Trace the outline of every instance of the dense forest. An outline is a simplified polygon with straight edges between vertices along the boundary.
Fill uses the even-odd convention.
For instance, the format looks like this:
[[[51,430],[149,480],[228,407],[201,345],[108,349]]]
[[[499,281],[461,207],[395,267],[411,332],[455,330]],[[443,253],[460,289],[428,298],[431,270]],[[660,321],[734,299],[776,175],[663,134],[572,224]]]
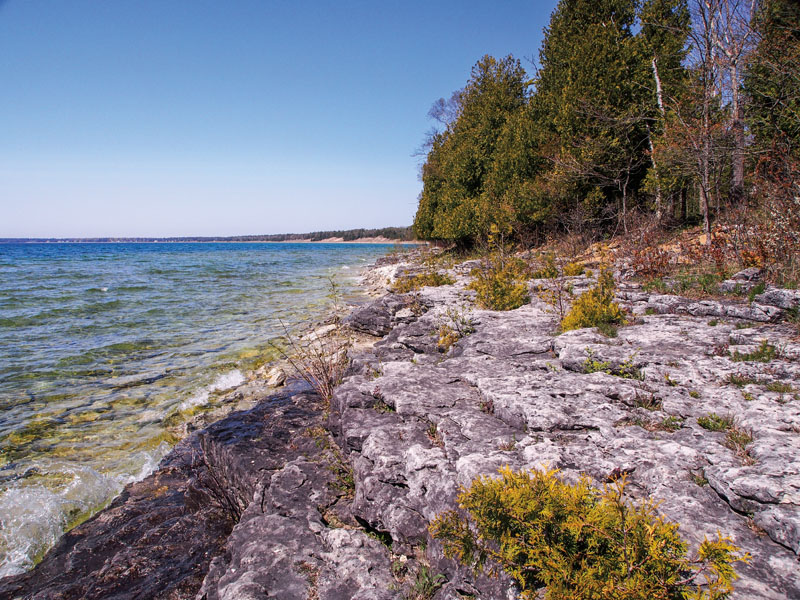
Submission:
[[[425,141],[421,196],[413,228],[418,237],[471,247],[497,229],[510,232],[516,240],[530,246],[556,234],[571,234],[594,239],[645,227],[660,229],[702,224],[709,245],[718,229],[737,245],[737,252],[759,254],[762,260],[797,253],[800,241],[800,4],[796,0],[561,0],[551,17],[531,76],[516,58],[484,56],[475,65],[464,88],[435,103],[429,114],[438,124]]]

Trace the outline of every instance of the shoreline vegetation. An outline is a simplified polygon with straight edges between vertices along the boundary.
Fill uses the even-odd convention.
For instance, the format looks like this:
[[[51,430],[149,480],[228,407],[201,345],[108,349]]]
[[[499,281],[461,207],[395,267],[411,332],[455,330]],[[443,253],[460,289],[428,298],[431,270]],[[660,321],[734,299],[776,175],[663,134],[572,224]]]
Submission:
[[[704,237],[694,256],[708,265],[763,268],[768,281],[782,285],[800,285],[800,4],[794,0],[735,1],[731,0],[610,0],[598,3],[561,0],[553,12],[532,70],[527,72],[518,58],[486,55],[476,62],[464,87],[435,102],[428,114],[436,123],[421,146],[423,186],[413,227],[418,238],[463,249],[486,248],[493,236],[523,248],[536,248],[555,240],[582,247],[620,236],[638,238],[628,246],[636,260],[662,275],[669,271],[669,253],[658,248],[676,233],[700,225]]]

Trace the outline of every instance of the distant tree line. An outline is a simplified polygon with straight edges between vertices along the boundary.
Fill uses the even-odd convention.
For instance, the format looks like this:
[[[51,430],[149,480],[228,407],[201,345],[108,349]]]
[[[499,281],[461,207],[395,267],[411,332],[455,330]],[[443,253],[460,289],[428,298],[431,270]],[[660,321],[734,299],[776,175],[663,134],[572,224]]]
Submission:
[[[484,56],[476,63],[464,88],[435,103],[429,114],[438,124],[428,135],[421,175],[423,186],[413,227],[417,237],[471,246],[497,228],[513,232],[519,240],[533,243],[554,232],[603,235],[626,231],[631,223],[644,220],[659,225],[703,224],[707,233],[714,219],[731,209],[774,215],[800,213],[800,2],[795,0],[561,0],[552,14],[532,78],[516,58]]]
[[[310,240],[315,242],[331,238],[341,238],[345,241],[353,241],[364,238],[383,238],[399,241],[409,241],[414,240],[412,226],[406,227],[391,227],[376,229],[358,229],[314,232],[299,234],[279,234],[232,236],[217,236],[205,237],[199,236],[177,237],[108,237],[86,238],[10,238],[0,239],[0,243],[51,242],[91,242],[98,243],[129,242],[280,242],[306,240]]]

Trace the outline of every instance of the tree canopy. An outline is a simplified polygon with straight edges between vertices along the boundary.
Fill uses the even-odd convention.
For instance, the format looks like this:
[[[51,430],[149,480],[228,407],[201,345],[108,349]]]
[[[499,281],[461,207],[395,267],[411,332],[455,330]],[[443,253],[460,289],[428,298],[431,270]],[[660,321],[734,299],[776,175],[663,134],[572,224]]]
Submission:
[[[779,138],[788,152],[797,153],[800,128],[800,7],[790,0],[762,0],[753,15],[740,0],[561,0],[552,14],[532,78],[516,59],[484,56],[475,65],[464,88],[435,104],[431,113],[444,127],[431,136],[422,173],[423,188],[413,229],[419,238],[446,241],[465,247],[486,239],[493,226],[511,230],[521,239],[557,231],[590,232],[595,235],[625,230],[635,214],[662,223],[708,222],[729,204],[741,203],[746,169],[752,174],[759,156],[755,149]]]

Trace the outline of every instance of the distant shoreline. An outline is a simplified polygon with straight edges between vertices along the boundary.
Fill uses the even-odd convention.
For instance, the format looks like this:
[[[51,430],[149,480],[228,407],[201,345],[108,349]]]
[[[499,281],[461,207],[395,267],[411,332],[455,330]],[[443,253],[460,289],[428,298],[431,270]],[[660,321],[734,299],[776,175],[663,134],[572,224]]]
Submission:
[[[76,237],[10,237],[0,238],[0,244],[43,243],[213,243],[343,243],[366,244],[393,244],[397,243],[414,244],[426,244],[414,238],[412,227],[387,227],[377,229],[360,228],[345,230],[330,230],[296,233],[207,236],[110,236]]]
[[[319,240],[304,239],[290,240],[221,240],[213,239],[207,240],[193,239],[183,240],[149,239],[98,240],[88,239],[61,239],[57,240],[43,239],[0,239],[0,245],[21,244],[124,244],[136,243],[140,244],[151,243],[173,244],[184,243],[218,243],[241,244],[266,243],[275,244],[375,244],[426,245],[427,242],[419,240],[397,240],[389,239],[361,238],[347,241],[334,238]]]
[[[365,238],[359,238],[347,241],[341,238],[330,238],[319,240],[306,239],[298,240],[288,240],[272,243],[311,243],[316,244],[325,243],[348,244],[403,244],[426,245],[427,242],[419,240],[403,240],[374,237],[369,237]]]

